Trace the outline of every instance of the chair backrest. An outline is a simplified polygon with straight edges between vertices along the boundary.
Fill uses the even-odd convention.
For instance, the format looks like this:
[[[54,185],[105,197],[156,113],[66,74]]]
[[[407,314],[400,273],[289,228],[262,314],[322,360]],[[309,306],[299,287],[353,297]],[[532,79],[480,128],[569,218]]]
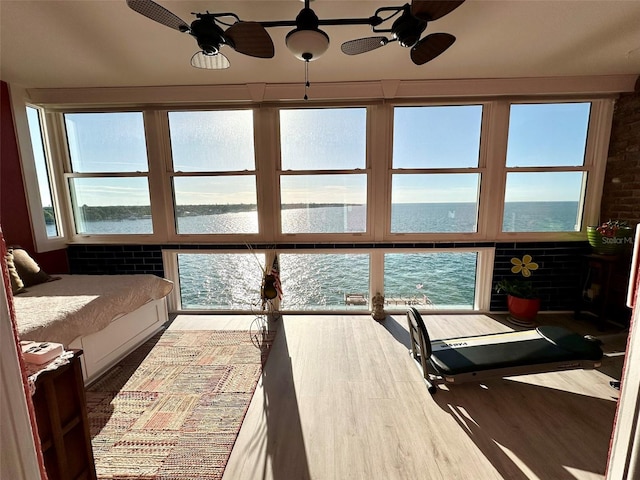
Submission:
[[[430,338],[427,329],[421,316],[417,309],[414,307],[409,307],[407,314],[409,330],[412,348],[415,353],[416,345],[420,348],[420,353],[423,357],[425,361],[431,356],[432,350]]]

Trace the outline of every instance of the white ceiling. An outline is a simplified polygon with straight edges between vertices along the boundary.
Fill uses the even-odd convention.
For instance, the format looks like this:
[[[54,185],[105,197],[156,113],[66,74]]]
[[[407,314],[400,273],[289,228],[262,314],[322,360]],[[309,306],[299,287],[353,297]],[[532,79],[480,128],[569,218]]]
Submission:
[[[368,26],[321,26],[331,36],[331,46],[326,54],[310,64],[310,81],[321,82],[401,79],[508,78],[640,74],[640,0],[468,0],[451,14],[429,24],[427,33],[448,32],[458,37],[456,43],[440,57],[422,66],[413,65],[407,50],[394,43],[359,56],[346,56],[340,50],[340,44],[347,40],[374,35]],[[131,10],[124,0],[45,0],[41,1],[0,0],[0,79],[29,88],[191,85],[300,82],[304,80],[304,64],[292,56],[285,46],[284,37],[291,27],[269,28],[277,52],[273,59],[259,59],[246,56],[224,47],[231,64],[230,69],[219,71],[198,70],[190,66],[190,57],[199,49],[192,37],[157,23]],[[276,1],[156,1],[189,24],[194,18],[190,12],[234,12],[243,20],[293,20],[304,4],[296,0]],[[320,19],[348,17],[370,17],[379,6],[400,6],[403,2],[384,2],[317,0],[310,4]]]

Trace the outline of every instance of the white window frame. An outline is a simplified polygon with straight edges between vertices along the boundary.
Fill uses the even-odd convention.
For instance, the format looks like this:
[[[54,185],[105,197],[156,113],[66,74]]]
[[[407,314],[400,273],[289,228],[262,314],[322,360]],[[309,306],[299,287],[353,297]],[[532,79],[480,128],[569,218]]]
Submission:
[[[52,142],[58,161],[53,168],[57,167],[59,191],[65,192],[59,200],[64,206],[65,212],[67,237],[70,243],[101,244],[105,243],[124,244],[154,243],[158,237],[156,233],[164,231],[164,209],[158,209],[163,203],[162,191],[158,191],[158,172],[162,167],[152,160],[152,154],[150,150],[156,129],[154,112],[132,107],[128,108],[70,109],[55,110],[50,114],[49,125],[57,132],[56,141]],[[121,112],[138,112],[142,113],[147,151],[147,172],[122,172],[92,173],[73,172],[66,133],[64,114],[69,113],[119,113]],[[147,178],[149,187],[150,205],[152,217],[153,233],[135,234],[117,234],[77,233],[70,186],[70,178],[130,178],[142,177]]]
[[[609,98],[603,99],[582,97],[578,98],[552,98],[505,100],[495,102],[492,114],[491,127],[498,130],[489,161],[491,165],[491,184],[484,190],[490,192],[484,203],[487,233],[486,237],[498,241],[540,241],[580,241],[586,239],[587,225],[598,224],[601,197],[607,161],[607,155],[613,112],[614,100]],[[560,103],[591,102],[591,107],[585,149],[584,165],[580,167],[507,167],[506,162],[509,113],[511,104]],[[574,232],[503,232],[502,229],[507,172],[551,172],[553,171],[585,171],[587,176],[583,189],[581,230]],[[500,210],[496,211],[499,204]]]
[[[384,250],[376,249],[376,255],[380,252],[380,258],[375,257],[376,261],[383,262],[385,254],[424,254],[447,253],[477,253],[475,292],[473,306],[472,310],[464,309],[427,309],[423,312],[436,314],[447,313],[486,313],[490,311],[490,303],[493,283],[492,279],[495,254],[495,248],[491,247],[463,247],[459,248],[398,248],[390,250]],[[382,291],[384,282],[384,270],[381,271],[379,283],[371,283],[378,288],[371,291]],[[399,306],[395,308],[387,305],[386,310],[397,314],[406,312],[406,307]]]
[[[485,128],[485,122],[490,123],[491,102],[470,100],[463,102],[407,103],[394,103],[390,105],[391,109],[389,113],[391,127],[387,179],[388,188],[386,218],[388,223],[385,230],[385,239],[398,242],[411,241],[452,241],[453,236],[458,241],[478,241],[488,237],[485,231],[484,212],[482,208],[486,189],[483,188],[483,183],[487,177],[488,167],[487,168],[488,147],[491,143],[488,137],[490,135],[489,128]],[[459,168],[431,168],[427,167],[406,169],[396,169],[392,168],[394,109],[398,107],[429,107],[452,106],[470,106],[482,106],[481,126],[477,167]],[[397,233],[391,232],[391,187],[394,174],[456,174],[458,173],[477,173],[479,177],[477,220],[477,227],[475,232],[445,232],[421,233],[417,232]]]
[[[216,314],[233,313],[237,314],[240,310],[230,310],[218,309],[214,310],[198,309],[192,309],[184,310],[182,307],[178,257],[179,254],[204,254],[219,255],[242,254],[259,254],[265,256],[265,269],[273,263],[274,250],[266,248],[249,249],[245,250],[233,249],[175,249],[170,248],[166,249],[162,249],[162,258],[164,270],[164,277],[170,280],[174,283],[174,287],[167,297],[167,303],[168,311],[175,313],[184,313],[188,314],[207,313],[215,312]],[[252,310],[247,310],[243,313],[256,313]],[[254,300],[258,301],[259,297]]]
[[[275,184],[273,200],[278,202],[272,205],[273,210],[277,210],[277,224],[275,216],[273,221],[275,226],[274,237],[277,242],[302,242],[329,243],[334,241],[357,242],[372,241],[374,237],[373,221],[375,217],[371,206],[375,198],[375,185],[372,178],[372,149],[373,134],[372,105],[366,104],[333,105],[329,104],[315,105],[306,108],[318,109],[323,108],[333,109],[348,108],[362,108],[366,109],[365,149],[365,165],[364,169],[326,170],[282,170],[280,158],[280,123],[279,110],[305,109],[305,106],[296,105],[292,106],[284,105],[274,108],[276,121],[275,126],[275,169]],[[341,174],[352,175],[366,175],[366,228],[364,232],[319,233],[283,233],[281,227],[281,212],[280,181],[283,176],[337,175]]]
[[[51,159],[57,209],[62,221],[60,226],[65,235],[54,247],[63,248],[65,241],[69,243],[114,243],[121,244],[178,242],[183,243],[267,243],[286,242],[341,243],[452,241],[460,242],[481,241],[578,241],[586,239],[586,226],[597,223],[605,171],[609,136],[614,102],[613,98],[555,96],[546,98],[490,99],[457,99],[451,101],[421,102],[350,103],[342,106],[339,102],[321,104],[330,108],[357,107],[367,109],[367,138],[366,169],[354,171],[367,175],[367,231],[355,233],[304,234],[300,233],[284,234],[280,233],[280,197],[278,183],[282,174],[322,174],[326,171],[281,172],[279,165],[279,109],[296,106],[277,104],[254,106],[206,105],[197,109],[253,108],[259,232],[254,234],[176,234],[171,183],[172,171],[167,109],[146,107],[108,108],[76,108],[50,107],[44,118]],[[477,232],[425,233],[390,233],[393,107],[407,105],[483,105],[479,168],[469,169],[480,173],[481,179]],[[592,103],[584,167],[570,167],[587,173],[587,189],[584,199],[582,230],[578,232],[502,232],[502,215],[506,173],[511,170],[505,166],[510,107],[511,103],[557,103],[567,101]],[[131,235],[80,235],[75,233],[67,182],[63,175],[71,175],[62,117],[65,112],[132,111],[143,111],[149,166],[148,174],[154,233]],[[38,191],[30,185],[36,172],[29,172],[28,159],[24,168],[28,193]],[[455,173],[466,169],[432,169],[432,173]],[[179,106],[170,110],[196,110],[192,107]],[[30,195],[30,209],[36,211],[32,203],[40,200]],[[55,245],[40,238],[39,243]],[[331,170],[332,175],[343,172]],[[33,229],[45,231],[43,226]]]
[[[371,299],[377,292],[384,293],[384,254],[394,254],[477,253],[476,272],[476,283],[473,310],[464,309],[460,310],[452,309],[426,309],[426,313],[440,314],[445,313],[486,313],[490,311],[490,303],[493,284],[492,280],[495,251],[494,247],[470,247],[468,248],[418,248],[396,248],[392,249],[370,248],[351,249],[347,248],[323,249],[300,248],[296,249],[280,249],[258,248],[250,250],[226,249],[162,249],[162,255],[165,277],[174,282],[174,288],[167,298],[169,311],[173,313],[200,313],[204,311],[195,309],[182,310],[180,294],[180,283],[178,263],[178,254],[244,254],[251,253],[264,254],[267,266],[271,264],[274,255],[293,254],[315,254],[319,255],[336,254],[363,254],[369,256],[369,283],[368,298]],[[344,314],[367,313],[367,310],[355,311],[346,307],[344,309],[328,310],[282,310],[288,314]],[[391,314],[401,314],[406,312],[406,306],[385,306],[386,311]],[[228,313],[232,311],[216,310],[216,313]]]
[[[45,108],[45,124],[47,129],[62,226],[68,243],[87,244],[164,244],[213,243],[236,246],[248,243],[259,245],[296,243],[331,244],[338,248],[351,244],[371,244],[373,250],[407,246],[414,250],[430,242],[435,249],[443,242],[455,243],[457,249],[468,243],[470,248],[476,243],[586,241],[586,225],[597,224],[615,99],[620,91],[631,91],[635,77],[621,76],[613,78],[561,79],[542,82],[536,80],[514,79],[502,81],[385,81],[348,85],[326,84],[312,102],[313,108],[367,107],[366,165],[367,183],[367,233],[289,234],[280,234],[279,161],[279,111],[283,108],[304,108],[312,105],[298,99],[295,89],[279,85],[221,86],[186,89],[179,87],[112,90],[96,89],[71,89],[63,90],[33,89],[12,100],[23,105],[28,93],[30,104]],[[393,131],[393,107],[407,105],[483,105],[479,165],[481,180],[477,233],[390,234],[392,137]],[[171,154],[167,114],[168,110],[227,109],[253,107],[259,233],[248,235],[176,235],[171,185]],[[575,102],[581,101],[592,103],[584,164],[588,177],[580,232],[502,232],[502,213],[507,169],[505,165],[509,122],[510,103]],[[69,159],[64,137],[62,114],[68,112],[141,110],[144,115],[149,167],[149,181],[154,233],[150,235],[79,236],[71,234],[73,225],[67,188],[62,173],[68,170]],[[488,283],[478,280],[478,288],[485,288],[490,299],[491,275],[487,274]],[[18,140],[29,132],[24,128],[18,129]],[[376,262],[372,261],[371,276],[377,278],[376,268]],[[26,171],[24,183],[30,182]]]
[[[264,234],[265,225],[264,217],[261,213],[261,198],[268,198],[264,191],[263,183],[260,179],[265,169],[260,167],[263,161],[268,161],[260,152],[260,147],[264,142],[263,136],[258,135],[258,126],[260,122],[257,117],[261,118],[265,115],[260,108],[244,105],[240,106],[214,105],[215,106],[191,108],[185,107],[166,109],[157,112],[162,128],[160,138],[164,139],[163,150],[163,196],[169,200],[164,204],[166,215],[166,228],[165,237],[171,242],[210,242],[231,243],[235,242],[246,243],[252,243],[258,241]],[[169,112],[218,111],[232,111],[234,110],[251,110],[253,115],[254,159],[254,170],[206,171],[200,171],[178,172],[174,171],[170,138],[169,119]],[[173,178],[190,177],[253,176],[256,180],[257,198],[258,233],[201,233],[178,233],[174,208]]]
[[[61,197],[56,180],[59,175],[52,163],[51,147],[52,137],[47,126],[45,111],[40,107],[31,104],[26,100],[27,95],[25,89],[11,85],[10,92],[13,110],[13,117],[22,169],[23,184],[29,211],[29,218],[34,240],[34,246],[37,252],[41,253],[65,248],[67,241],[64,217],[64,210],[59,201]],[[42,213],[42,204],[36,167],[27,114],[27,107],[37,109],[39,117],[45,160],[49,174],[48,180],[57,228],[57,236],[51,238],[47,234],[46,224]]]

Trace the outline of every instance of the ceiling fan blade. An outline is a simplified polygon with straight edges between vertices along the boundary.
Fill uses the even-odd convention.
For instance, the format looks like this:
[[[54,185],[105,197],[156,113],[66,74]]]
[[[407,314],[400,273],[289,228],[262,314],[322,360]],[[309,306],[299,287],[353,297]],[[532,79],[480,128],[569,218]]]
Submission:
[[[223,54],[219,52],[213,55],[208,55],[201,51],[193,55],[191,59],[191,65],[197,68],[215,70],[220,70],[229,68],[230,63],[227,57]]]
[[[456,37],[447,33],[435,33],[429,35],[422,39],[413,47],[411,49],[410,55],[413,62],[417,65],[421,65],[437,57],[449,48],[455,41]]]
[[[462,4],[465,0],[413,0],[411,4],[411,13],[415,16],[426,21],[434,21],[450,13]]]
[[[257,22],[247,22],[241,21],[235,23],[224,32],[225,37],[232,41],[231,46],[238,52],[247,55],[260,58],[272,58],[274,55],[274,47],[272,39],[263,26]]]
[[[390,42],[385,36],[377,36],[375,37],[369,37],[357,39],[345,42],[341,46],[342,52],[348,55],[355,55],[367,52],[381,47]]]
[[[188,32],[190,29],[189,25],[174,14],[168,10],[151,0],[127,0],[127,4],[131,9],[159,23],[182,32]]]

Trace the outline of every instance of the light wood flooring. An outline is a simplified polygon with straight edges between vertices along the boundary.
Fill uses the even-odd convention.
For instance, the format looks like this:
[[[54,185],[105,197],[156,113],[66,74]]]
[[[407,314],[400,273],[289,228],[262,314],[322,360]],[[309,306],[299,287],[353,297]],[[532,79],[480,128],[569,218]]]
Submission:
[[[575,322],[568,316],[543,316],[543,323],[568,323],[570,328],[584,334],[603,335],[609,355],[599,371],[571,371],[498,379],[479,384],[470,383],[442,389],[432,398],[424,384],[420,370],[408,354],[408,336],[405,315],[392,315],[379,324],[366,315],[286,315],[272,325],[279,331],[226,468],[223,480],[446,479],[603,479],[618,392],[609,385],[610,380],[619,378],[625,345],[623,336],[615,336],[616,330],[600,332],[587,322]],[[502,316],[469,315],[424,315],[432,339],[513,330]],[[169,329],[235,329],[255,327],[254,317],[178,315]]]

